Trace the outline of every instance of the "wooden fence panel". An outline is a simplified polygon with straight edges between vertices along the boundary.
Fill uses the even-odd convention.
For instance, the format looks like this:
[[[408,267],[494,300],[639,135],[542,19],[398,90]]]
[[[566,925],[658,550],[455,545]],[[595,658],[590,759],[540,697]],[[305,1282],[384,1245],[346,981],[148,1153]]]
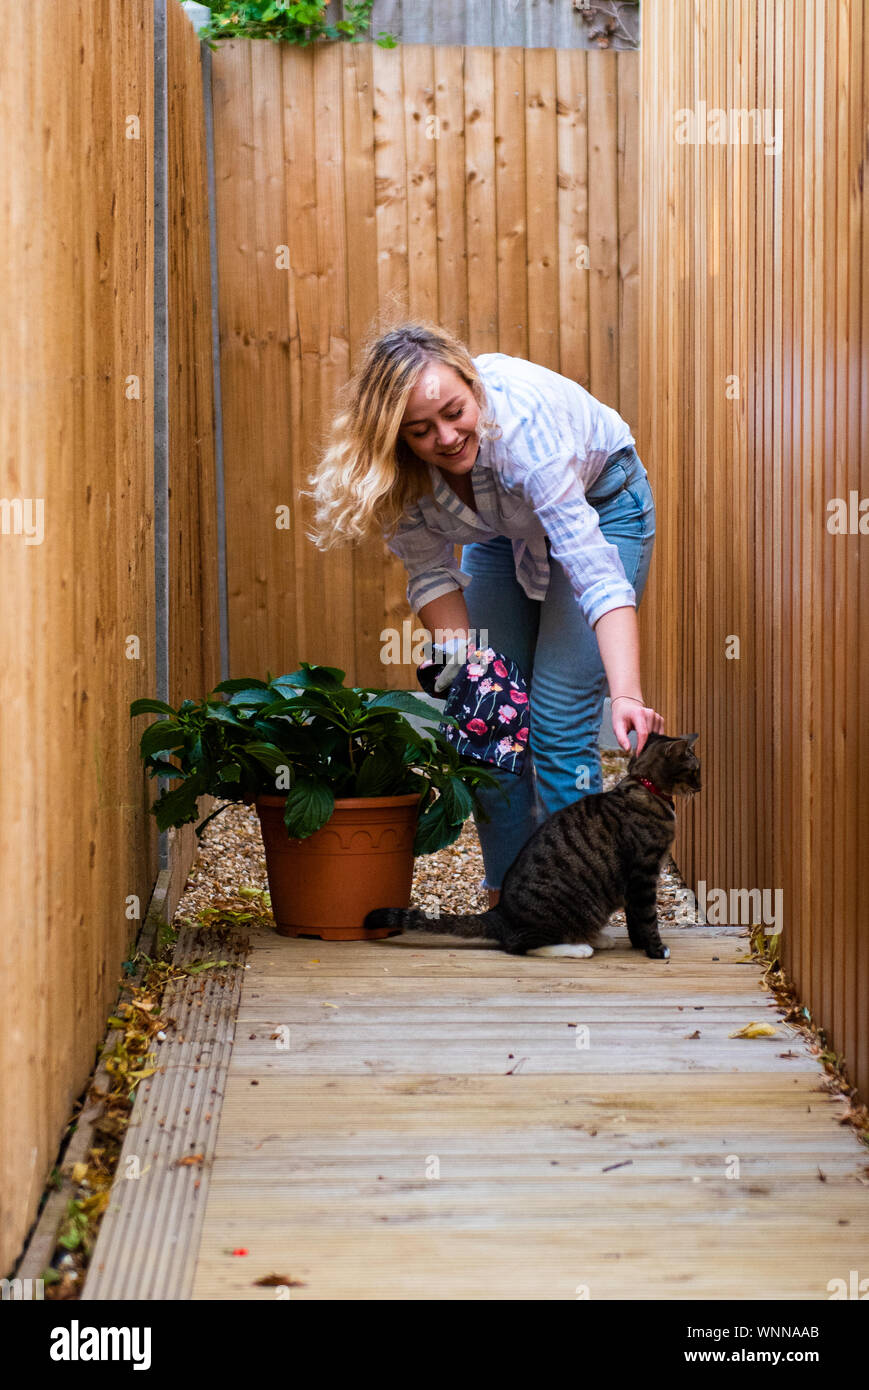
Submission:
[[[381,661],[383,629],[416,630],[405,600],[406,572],[380,542],[323,555],[305,538],[311,504],[300,496],[341,385],[358,361],[360,345],[379,311],[437,319],[461,334],[473,353],[498,350],[532,358],[575,378],[637,426],[638,54],[418,45],[387,50],[360,44],[301,51],[235,40],[214,53],[221,354],[226,470],[231,674],[289,671],[302,659],[342,666],[356,682],[401,687],[414,683],[413,664]],[[291,531],[275,531],[275,507],[291,502]]]
[[[169,563],[169,701],[176,705],[186,698],[198,699],[217,684],[221,678],[216,456],[209,202],[202,53],[197,33],[178,1],[169,0],[166,11],[168,191]],[[167,913],[174,912],[198,847],[193,825],[169,831],[168,854],[172,877],[167,896]],[[202,798],[199,812],[204,818],[213,807],[213,798]],[[146,720],[136,720],[135,741]]]
[[[700,730],[705,790],[681,817],[675,856],[693,887],[782,890],[785,965],[864,1096],[869,1085],[867,905],[859,890],[859,857],[869,818],[865,776],[869,703],[866,645],[859,637],[869,615],[869,549],[853,518],[840,535],[829,529],[834,498],[857,507],[867,488],[867,218],[865,170],[867,31],[863,9],[840,0],[751,0],[735,9],[722,1],[662,0],[644,19],[641,87],[642,224],[639,446],[657,495],[659,535],[649,594],[640,616],[648,693],[674,730]],[[687,111],[694,121],[694,143],[675,139]]]
[[[158,871],[157,834],[149,806],[158,788],[142,771],[137,741],[149,718],[130,721],[129,702],[156,693],[154,455],[154,169],[154,4],[118,5],[111,0],[39,0],[11,18],[0,58],[0,138],[4,151],[0,275],[0,492],[5,500],[42,500],[45,535],[29,545],[10,507],[0,503],[0,740],[3,879],[10,926],[3,936],[3,1016],[0,1022],[0,1274],[11,1271],[34,1216],[75,1100],[85,1085]],[[168,9],[170,285],[170,675],[172,695],[194,693],[219,679],[209,256],[200,49],[189,21],[174,0]],[[169,845],[177,892],[193,846],[188,833]]]
[[[350,362],[357,359],[364,335],[378,308],[377,199],[375,183],[375,124],[372,98],[374,46],[361,44],[353,48],[344,61],[344,163],[347,206],[353,209],[353,234],[347,241],[348,338]],[[431,56],[426,49],[407,49],[404,57],[424,55],[429,59],[423,72],[408,70],[405,82],[405,123],[412,165],[411,194],[417,201],[411,213],[425,228],[431,224],[426,213],[434,198],[434,153],[430,140],[423,149],[425,115],[433,111],[433,84]],[[360,683],[374,685],[380,681],[379,635],[384,625],[383,565],[357,563],[354,569],[355,628],[359,655],[357,672]],[[427,287],[424,272],[415,282],[416,259],[407,266],[414,302],[422,302]],[[300,574],[309,560],[311,546],[297,526],[296,531]],[[296,487],[306,486],[299,475]],[[295,651],[308,650],[300,644]]]
[[[170,634],[170,702],[198,698],[220,680],[217,531],[208,190],[200,42],[190,21],[177,1],[167,7],[169,222],[169,302]]]
[[[0,60],[0,126],[5,172],[0,214],[3,243],[0,430],[3,496],[44,499],[43,543],[25,546],[20,535],[0,535],[2,659],[2,784],[0,794],[9,930],[4,934],[3,1095],[0,1119],[0,1187],[3,1191],[0,1268],[8,1270],[34,1215],[72,1103],[89,1075],[137,922],[124,913],[129,894],[146,907],[156,871],[156,840],[127,705],[154,682],[152,303],[153,299],[153,18],[151,5],[117,6],[106,0],[73,0],[62,6],[39,0],[7,34]]]

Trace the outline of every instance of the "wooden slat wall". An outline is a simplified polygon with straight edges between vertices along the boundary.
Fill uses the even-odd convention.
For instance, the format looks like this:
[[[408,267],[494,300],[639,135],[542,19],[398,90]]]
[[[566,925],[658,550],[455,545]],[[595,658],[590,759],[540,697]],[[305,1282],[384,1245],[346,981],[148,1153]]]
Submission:
[[[220,679],[217,530],[208,193],[200,43],[193,27],[177,0],[167,6],[169,222],[169,349],[170,561],[169,642],[170,702],[176,704],[209,691]]]
[[[405,571],[380,543],[322,554],[305,538],[310,504],[300,496],[337,389],[357,363],[360,341],[380,306],[438,320],[464,337],[473,353],[498,350],[532,358],[576,379],[637,426],[638,244],[638,54],[419,44],[387,51],[368,43],[306,50],[239,40],[220,45],[213,58],[221,355],[226,481],[230,667],[233,675],[288,671],[302,659],[342,666],[356,682],[399,687],[413,683],[413,666],[381,663],[380,631],[408,620]],[[275,527],[276,507],[292,506],[291,529]],[[590,269],[577,269],[577,247],[590,246]],[[290,247],[290,270],[276,267],[279,246]],[[439,139],[426,139],[426,117],[439,120]]]
[[[642,162],[639,446],[655,490],[659,521],[655,563],[641,615],[647,693],[675,731],[700,731],[706,790],[682,815],[675,856],[692,886],[783,889],[785,961],[811,1011],[865,1096],[869,1086],[869,908],[860,888],[860,854],[869,841],[869,652],[862,635],[869,617],[869,539],[859,534],[829,534],[829,500],[869,497],[869,274],[869,223],[864,186],[869,89],[869,34],[862,6],[845,0],[747,0],[733,7],[722,0],[661,0],[644,11],[641,89]],[[782,150],[769,156],[757,143],[679,144],[675,139],[675,112],[711,108],[781,111]],[[724,643],[732,633],[742,642],[739,660],[727,660]],[[739,380],[739,399],[727,398],[730,376]]]
[[[2,776],[0,788],[7,915],[0,1136],[0,1187],[3,1191],[0,1267],[8,1268],[34,1215],[71,1104],[90,1072],[127,945],[137,924],[123,915],[129,893],[146,906],[156,869],[156,846],[127,707],[154,679],[152,312],[153,286],[153,58],[151,5],[117,7],[108,0],[78,0],[62,5],[43,0],[12,18],[0,58],[0,142],[5,150],[2,217],[2,494],[45,499],[44,544],[25,548],[18,537],[2,535]],[[139,660],[127,660],[124,641],[131,634],[141,641]],[[125,398],[126,379],[139,378],[140,399]],[[126,139],[127,116],[140,121],[140,139]]]
[[[198,699],[220,681],[219,592],[209,210],[204,98],[201,68],[202,52],[195,28],[177,0],[168,0],[166,13],[168,129],[169,305],[169,701],[176,706],[186,698]],[[193,825],[169,831],[168,857],[172,874],[165,908],[171,920],[198,847]],[[214,806],[211,798],[202,798],[199,811],[204,818]],[[148,722],[144,717],[136,720],[136,738]]]
[[[31,1224],[73,1103],[92,1069],[126,956],[142,923],[126,915],[127,898],[135,894],[144,914],[157,873],[157,836],[148,808],[157,786],[143,775],[136,745],[148,718],[129,720],[129,701],[155,692],[154,451],[154,6],[98,0],[38,0],[9,17],[0,58],[0,139],[5,156],[0,201],[0,497],[44,499],[45,533],[42,545],[25,546],[22,536],[0,534],[0,814],[6,929],[3,934],[0,1036],[0,1274],[10,1272]],[[217,646],[209,300],[199,46],[176,0],[170,6],[172,324],[172,691],[215,675]],[[127,138],[130,117],[139,120],[138,138]],[[139,639],[139,657],[127,655],[129,638]],[[189,846],[177,844],[174,868]]]

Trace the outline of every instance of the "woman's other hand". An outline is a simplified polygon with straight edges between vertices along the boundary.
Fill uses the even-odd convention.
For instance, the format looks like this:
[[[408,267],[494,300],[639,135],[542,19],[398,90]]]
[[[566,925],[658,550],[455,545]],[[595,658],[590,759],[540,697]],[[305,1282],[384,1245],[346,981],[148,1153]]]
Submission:
[[[613,731],[619,745],[626,751],[631,751],[628,735],[633,728],[637,734],[637,744],[636,753],[640,752],[645,744],[649,732],[664,733],[664,718],[652,708],[644,705],[641,700],[622,696],[611,699],[611,715]]]
[[[611,698],[612,726],[619,747],[630,752],[628,734],[632,728],[637,734],[637,753],[643,748],[649,732],[664,733],[663,717],[646,705],[640,693],[642,689],[639,653],[639,637],[636,612],[634,606],[624,606],[607,611],[595,624],[594,629],[606,673],[609,692],[615,690],[618,694]]]

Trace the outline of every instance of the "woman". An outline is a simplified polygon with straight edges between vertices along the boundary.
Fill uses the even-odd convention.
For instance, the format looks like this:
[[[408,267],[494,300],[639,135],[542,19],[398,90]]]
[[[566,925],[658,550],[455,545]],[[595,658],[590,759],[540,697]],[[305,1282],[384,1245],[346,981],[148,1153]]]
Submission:
[[[491,906],[497,901],[503,875],[533,830],[547,815],[602,786],[598,741],[606,685],[611,693],[613,730],[621,747],[629,750],[628,732],[636,730],[638,752],[650,731],[663,732],[663,719],[642,697],[636,607],[645,586],[654,540],[654,501],[627,422],[576,383],[534,363],[495,352],[472,358],[460,340],[435,325],[410,321],[371,341],[333,422],[331,438],[313,478],[317,507],[314,539],[322,550],[380,532],[408,569],[408,602],[427,629],[473,637],[517,661],[529,685],[531,710],[530,751],[522,775],[498,773],[508,797],[493,788],[480,796],[491,820],[477,821]],[[453,642],[448,677],[458,669],[467,653]],[[453,555],[456,542],[464,543],[460,568]]]

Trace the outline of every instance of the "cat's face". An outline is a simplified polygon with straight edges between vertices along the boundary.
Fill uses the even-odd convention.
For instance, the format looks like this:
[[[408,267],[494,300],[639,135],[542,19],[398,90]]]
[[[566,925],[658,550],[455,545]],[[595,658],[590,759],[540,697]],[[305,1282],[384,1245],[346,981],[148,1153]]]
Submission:
[[[668,736],[650,732],[641,753],[632,755],[628,764],[628,772],[648,777],[663,791],[680,795],[693,795],[701,790],[700,762],[691,747],[700,735],[696,733],[680,736]]]

